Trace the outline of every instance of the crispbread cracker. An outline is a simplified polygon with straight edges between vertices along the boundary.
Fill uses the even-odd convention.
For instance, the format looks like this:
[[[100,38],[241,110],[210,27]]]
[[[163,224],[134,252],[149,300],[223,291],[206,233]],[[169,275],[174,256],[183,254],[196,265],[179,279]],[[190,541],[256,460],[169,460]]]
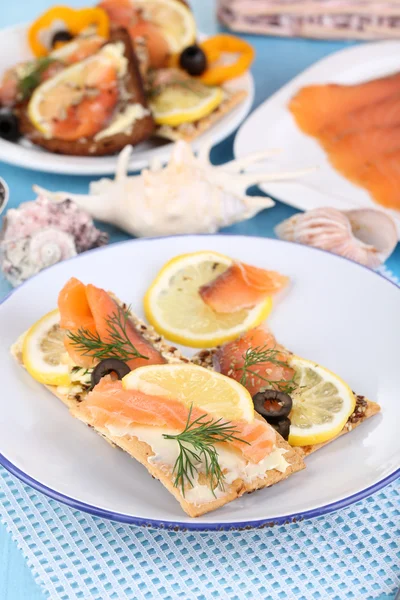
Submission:
[[[155,134],[161,137],[169,139],[173,141],[183,140],[187,142],[191,142],[212,127],[217,122],[237,106],[247,95],[247,91],[242,90],[234,92],[226,92],[226,97],[220,105],[209,115],[193,123],[185,123],[175,127],[164,125],[157,128]]]
[[[357,415],[356,410],[351,416],[346,424],[342,430],[338,435],[331,439],[325,442],[318,444],[307,446],[299,447],[298,450],[302,452],[304,456],[307,456],[318,450],[343,435],[350,432],[361,424],[369,418],[380,412],[380,405],[367,399],[364,399],[366,403],[366,407],[361,416],[356,421],[352,422],[352,416]]]
[[[126,435],[119,437],[111,435],[106,428],[95,426],[87,416],[82,415],[81,403],[88,392],[71,395],[64,393],[59,388],[52,386],[45,386],[53,394],[63,402],[69,409],[72,415],[90,426],[112,446],[121,448],[146,467],[150,474],[161,482],[176,498],[185,512],[193,518],[214,510],[247,493],[273,485],[286,478],[290,475],[305,468],[302,453],[288,445],[278,433],[276,447],[286,449],[284,457],[289,465],[284,474],[276,469],[266,471],[265,475],[248,482],[239,478],[225,488],[226,493],[221,497],[209,502],[197,504],[186,501],[180,490],[174,486],[174,476],[172,471],[167,472],[149,461],[148,460],[154,453],[150,445],[133,436]],[[179,362],[190,363],[189,359],[183,356],[178,349],[166,342],[153,328],[131,313],[130,317],[136,328],[164,357],[170,363]],[[17,341],[11,349],[12,354],[22,366],[22,346],[25,333]],[[124,306],[116,297],[112,295],[119,305]]]
[[[300,447],[297,448],[305,457],[323,447],[343,435],[351,431],[367,419],[377,414],[380,410],[380,405],[361,396],[356,395],[356,405],[355,410],[339,434],[328,441],[318,444]],[[213,370],[213,356],[217,348],[213,348],[209,350],[202,350],[192,357],[192,362],[200,366]]]
[[[155,465],[148,460],[154,453],[151,446],[135,437],[127,435],[120,437],[111,435],[106,428],[94,426],[90,419],[82,415],[79,404],[71,410],[71,414],[92,427],[112,444],[124,450],[131,456],[144,465],[151,475],[159,480],[178,501],[185,512],[192,517],[196,517],[212,511],[228,503],[242,495],[274,484],[285,479],[290,475],[305,468],[302,454],[287,444],[281,436],[277,435],[277,448],[283,448],[287,451],[284,456],[289,465],[285,473],[272,469],[267,471],[264,476],[256,479],[250,483],[240,479],[235,480],[232,484],[226,486],[225,495],[210,502],[199,504],[191,503],[186,500],[179,489],[173,485],[174,477],[171,469],[169,472]]]

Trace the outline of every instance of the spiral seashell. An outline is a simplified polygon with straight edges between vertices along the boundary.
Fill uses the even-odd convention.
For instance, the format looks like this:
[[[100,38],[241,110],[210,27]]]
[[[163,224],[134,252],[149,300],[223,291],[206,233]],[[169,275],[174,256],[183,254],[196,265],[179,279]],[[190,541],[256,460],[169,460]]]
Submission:
[[[396,226],[392,218],[384,212],[373,209],[359,209],[347,211],[342,211],[327,207],[314,209],[304,213],[297,214],[279,224],[275,229],[276,236],[281,239],[319,248],[350,259],[371,268],[377,268],[390,256],[397,244],[398,236]]]
[[[5,215],[0,233],[0,266],[5,276],[13,286],[18,285],[44,268],[89,249],[106,244],[109,236],[95,227],[92,218],[69,199],[56,204],[41,196],[35,201],[23,203],[16,209],[9,209]]]
[[[28,253],[33,264],[37,265],[38,271],[71,257],[75,256],[77,253],[74,239],[71,234],[61,231],[55,228],[50,227],[34,233],[29,240]]]

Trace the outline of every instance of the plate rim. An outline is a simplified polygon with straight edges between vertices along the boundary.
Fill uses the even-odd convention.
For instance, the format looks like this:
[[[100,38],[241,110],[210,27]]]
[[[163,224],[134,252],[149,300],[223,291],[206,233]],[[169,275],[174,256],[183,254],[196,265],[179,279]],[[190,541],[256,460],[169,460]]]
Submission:
[[[119,152],[116,154],[103,157],[86,157],[62,155],[56,153],[37,150],[37,155],[30,156],[31,149],[0,139],[0,160],[6,164],[36,172],[63,175],[86,176],[90,177],[111,175],[115,174]],[[218,122],[201,136],[189,143],[196,153],[203,144],[208,144],[211,148],[220,143],[239,130],[253,108],[255,93],[255,80],[249,69],[244,75],[247,80],[246,85],[247,97],[234,110],[238,110],[238,115],[233,122],[234,127],[226,127],[215,136],[214,129],[218,126]],[[143,153],[132,157],[128,166],[128,173],[138,172],[149,167],[154,158],[164,164],[168,162],[175,142],[167,139],[165,145],[158,148],[148,149],[145,153],[151,153],[148,158],[143,157]],[[75,159],[75,165],[64,166],[62,161],[47,166],[47,162],[42,160],[47,157],[63,157]],[[28,27],[29,23],[24,22],[4,27],[0,31],[0,35],[13,33]],[[82,158],[91,161],[98,159],[114,159],[114,164],[100,164],[95,162],[77,167]],[[22,150],[22,160],[18,151],[10,159],[7,151],[10,147],[14,150],[16,148]],[[201,39],[212,36],[199,30],[198,34]],[[160,152],[153,154],[153,149]],[[30,153],[25,156],[26,151]]]
[[[321,506],[301,512],[278,516],[272,520],[267,518],[250,521],[239,521],[218,523],[189,521],[188,522],[143,518],[98,507],[57,491],[34,478],[18,467],[0,452],[0,464],[11,474],[40,493],[75,510],[80,510],[91,515],[109,520],[143,527],[179,531],[237,531],[284,525],[322,516],[349,506],[373,494],[391,483],[400,477],[400,467],[385,477],[351,495]],[[152,238],[136,238],[107,245],[88,251],[94,253],[105,251],[111,247],[117,245],[133,244],[138,241],[149,242],[160,240],[191,237],[198,238],[221,236],[225,237],[264,240],[270,240],[275,243],[296,246],[305,246],[301,243],[260,236],[239,235],[219,233],[220,234],[188,234],[165,236],[159,236]],[[400,285],[384,276],[381,272],[375,271],[348,258],[336,255],[326,250],[307,246],[313,251],[330,255],[359,267],[382,279],[400,291]],[[39,272],[5,295],[0,301],[0,306],[8,300],[29,281],[40,276]],[[66,260],[71,261],[79,258],[79,254]],[[58,263],[45,270],[56,267]]]

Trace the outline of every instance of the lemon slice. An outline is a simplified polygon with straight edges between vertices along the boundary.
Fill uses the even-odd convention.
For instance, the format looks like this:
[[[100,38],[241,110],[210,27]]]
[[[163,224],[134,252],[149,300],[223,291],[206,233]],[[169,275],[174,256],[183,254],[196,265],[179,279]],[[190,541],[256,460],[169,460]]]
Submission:
[[[162,90],[158,92],[150,102],[150,106],[155,120],[157,124],[162,125],[177,126],[183,123],[187,123],[196,121],[210,114],[220,105],[225,95],[220,87],[208,87],[196,81],[186,80],[175,84],[166,85]]]
[[[355,407],[355,397],[350,387],[336,375],[327,369],[309,360],[295,356],[290,359],[290,364],[295,370],[295,378],[296,389],[292,394],[293,406],[290,416],[291,421],[289,443],[293,446],[302,446],[318,444],[330,440],[340,433]]]
[[[147,319],[157,330],[169,339],[178,343],[197,348],[212,347],[234,339],[245,331],[258,325],[267,317],[272,307],[272,299],[268,297],[253,308],[245,309],[229,314],[216,313],[204,303],[199,294],[199,287],[213,280],[232,264],[231,258],[212,251],[201,251],[195,253],[180,255],[169,261],[162,269],[146,293],[144,300],[144,308]]]
[[[197,121],[210,114],[220,105],[224,98],[224,94],[221,88],[204,88],[199,95],[199,90],[191,89],[189,83],[187,87],[168,85],[150,101],[150,107],[152,111],[155,122],[160,125],[166,125],[174,127],[186,123],[191,123]]]
[[[27,110],[30,121],[44,136],[50,138],[54,121],[66,110],[75,103],[79,103],[82,97],[82,90],[84,86],[91,83],[90,78],[95,78],[96,69],[104,64],[115,66],[118,76],[123,76],[127,68],[127,60],[124,56],[124,50],[123,45],[110,43],[104,46],[95,54],[82,61],[70,66],[44,82],[36,88],[30,99]]]
[[[56,386],[69,386],[70,380],[67,356],[64,344],[64,333],[60,328],[59,324],[60,316],[58,310],[54,310],[43,317],[32,326],[27,333],[24,339],[22,353],[23,364],[32,377],[41,383]]]
[[[196,407],[204,409],[207,413],[230,420],[244,420],[251,422],[254,418],[253,402],[250,394],[244,387],[234,380],[215,372],[199,366],[184,364],[167,364],[141,367],[132,371],[123,378],[122,382],[125,389],[135,389],[149,395],[155,395],[178,400],[188,406],[192,405]]]
[[[196,24],[192,13],[188,6],[180,0],[134,0],[134,8],[140,10],[144,19],[150,21],[161,28],[163,34],[168,43],[171,53],[174,54],[179,53],[188,46],[194,43],[196,38]]]

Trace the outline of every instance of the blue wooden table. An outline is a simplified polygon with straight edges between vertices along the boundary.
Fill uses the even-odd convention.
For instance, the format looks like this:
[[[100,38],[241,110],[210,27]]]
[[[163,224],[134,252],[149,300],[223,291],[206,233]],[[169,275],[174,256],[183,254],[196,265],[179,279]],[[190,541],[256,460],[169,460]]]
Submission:
[[[322,57],[343,48],[346,44],[339,42],[326,42],[299,40],[285,40],[274,38],[251,37],[251,43],[256,47],[257,57],[252,70],[256,84],[255,107],[297,74]],[[33,580],[32,576],[19,551],[4,528],[0,525],[0,600],[43,600],[44,596]],[[27,171],[0,163],[0,175],[9,183],[11,195],[10,205],[15,206],[24,201],[33,199],[32,184],[36,183],[50,189],[67,189],[73,192],[85,193],[90,179],[83,177],[74,178]],[[253,235],[273,236],[273,227],[282,220],[292,215],[296,210],[278,202],[275,207],[262,213],[250,221],[229,228],[229,232]],[[39,13],[54,3],[49,0],[15,0],[6,4],[8,9],[0,12],[0,27],[31,20]],[[210,34],[217,30],[215,15],[214,0],[192,0],[192,4],[200,30]],[[212,158],[215,163],[222,163],[232,158],[233,135],[213,149]],[[388,261],[387,266],[400,277],[400,245]],[[129,237],[110,226],[111,242],[126,239]],[[10,289],[7,283],[0,275],[0,298]],[[83,0],[67,0],[70,6],[83,6],[90,3]],[[381,596],[379,600],[392,600],[394,596]]]

